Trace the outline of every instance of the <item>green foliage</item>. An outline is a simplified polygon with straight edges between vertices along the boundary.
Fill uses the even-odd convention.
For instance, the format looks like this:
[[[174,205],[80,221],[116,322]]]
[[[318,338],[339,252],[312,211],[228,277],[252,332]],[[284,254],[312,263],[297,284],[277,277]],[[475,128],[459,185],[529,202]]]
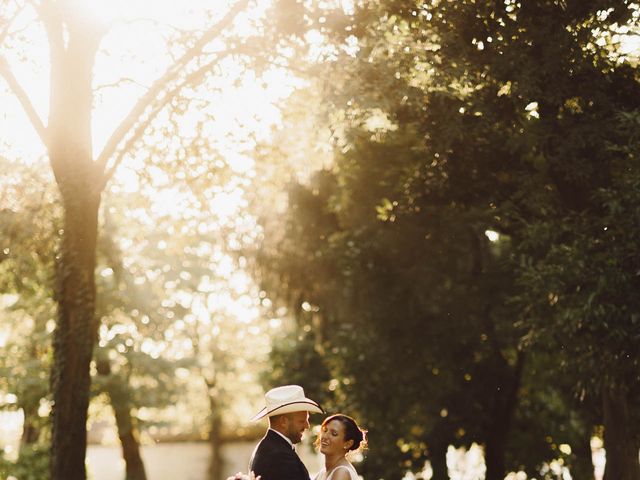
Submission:
[[[19,162],[1,159],[2,170],[14,172],[0,185],[0,195],[8,200],[0,211],[3,227],[0,233],[0,289],[3,293],[1,330],[6,334],[6,340],[0,347],[0,391],[15,395],[17,402],[7,405],[0,405],[0,408],[23,409],[25,422],[23,443],[29,444],[37,441],[48,427],[48,419],[39,415],[38,410],[49,394],[49,370],[51,363],[51,348],[50,331],[55,315],[55,306],[52,298],[54,252],[59,240],[58,230],[61,220],[60,207],[55,191],[47,185],[48,179],[40,165],[25,166]]]
[[[476,260],[469,252],[478,241],[488,243],[466,226],[459,227],[456,209],[413,209],[409,212],[395,211],[382,226],[376,216],[377,187],[383,189],[392,175],[387,169],[387,177],[372,175],[370,169],[349,170],[346,162],[344,182],[353,188],[335,189],[335,179],[327,172],[321,172],[308,187],[293,187],[290,197],[290,218],[281,248],[281,263],[267,267],[278,272],[280,282],[290,286],[288,293],[297,292],[297,316],[309,315],[301,305],[303,298],[318,320],[312,333],[310,322],[295,344],[277,346],[272,360],[278,371],[296,367],[293,374],[308,382],[318,377],[318,369],[302,369],[300,350],[312,351],[306,339],[314,337],[321,346],[322,358],[334,377],[328,384],[337,391],[330,408],[358,412],[377,445],[376,453],[367,460],[366,472],[386,478],[395,475],[398,467],[420,469],[425,459],[426,448],[449,443],[468,446],[488,431],[489,425],[472,427],[471,421],[502,398],[494,389],[511,384],[517,359],[512,337],[495,331],[494,322],[504,314],[496,305],[486,318],[478,317],[476,310],[486,313],[487,294],[499,283],[505,281],[505,275],[486,267],[481,277],[486,283],[485,288],[478,288],[479,274],[470,269]],[[372,158],[377,146],[373,145],[362,158]],[[461,244],[450,242],[450,234],[467,241]],[[455,300],[464,295],[467,303],[457,305]],[[361,158],[355,148],[347,158]],[[422,247],[425,237],[429,238],[430,250]],[[392,146],[384,146],[379,149],[390,153]],[[390,418],[402,419],[388,426]],[[490,376],[482,374],[493,366]],[[289,357],[282,358],[289,347]],[[461,422],[467,431],[461,432]]]
[[[611,33],[638,15],[630,2],[513,2],[441,1],[418,6],[410,2],[366,2],[354,13],[352,31],[357,38],[358,50],[345,49],[335,62],[345,75],[332,77],[331,107],[334,111],[335,165],[304,185],[292,187],[282,240],[264,247],[271,255],[263,264],[276,278],[265,283],[268,292],[278,292],[297,313],[305,301],[316,308],[326,364],[339,385],[339,397],[364,420],[378,449],[368,460],[364,475],[395,479],[407,468],[417,469],[445,445],[484,444],[488,479],[501,478],[509,470],[521,468],[537,476],[544,463],[559,455],[558,445],[566,441],[581,458],[566,458],[566,463],[591,463],[587,446],[594,424],[602,422],[598,399],[603,384],[622,382],[629,390],[628,404],[637,403],[638,371],[637,271],[638,167],[637,113],[640,85],[636,71],[618,52]],[[484,232],[498,232],[497,241],[488,241]]]
[[[21,449],[19,458],[14,462],[0,457],[0,477],[4,479],[7,478],[15,478],[21,480],[45,480],[49,479],[49,452],[50,448],[48,445],[34,444]]]
[[[152,348],[142,346],[162,344],[164,340],[164,332],[186,313],[184,308],[166,309],[162,307],[162,296],[167,294],[158,281],[154,286],[136,280],[146,273],[134,268],[126,269],[127,254],[119,247],[119,232],[114,225],[114,207],[104,209],[104,229],[98,247],[99,264],[97,269],[105,274],[98,276],[97,284],[100,294],[97,301],[96,314],[100,318],[99,341],[94,353],[97,367],[92,389],[97,394],[108,391],[113,407],[133,410],[141,408],[162,408],[178,402],[183,386],[175,376],[175,369],[187,366],[187,362],[156,353],[151,355]],[[125,218],[120,216],[119,221],[123,222]],[[170,281],[164,277],[160,281]]]
[[[273,340],[273,346],[270,356],[270,361],[273,366],[271,370],[265,370],[261,376],[261,382],[266,390],[278,385],[297,384],[303,387],[307,396],[316,400],[327,410],[334,406],[330,386],[331,378],[329,368],[325,363],[323,355],[318,350],[318,343],[315,331],[308,326],[301,329],[287,329],[286,333],[275,334]]]

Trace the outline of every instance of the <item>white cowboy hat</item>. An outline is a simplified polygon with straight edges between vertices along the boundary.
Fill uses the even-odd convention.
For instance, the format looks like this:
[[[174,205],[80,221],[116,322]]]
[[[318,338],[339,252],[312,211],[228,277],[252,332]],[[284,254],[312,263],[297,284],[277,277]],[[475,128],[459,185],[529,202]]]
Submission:
[[[325,413],[318,403],[310,399],[305,397],[303,388],[297,385],[286,385],[269,390],[265,395],[266,406],[251,419],[251,421],[256,421],[264,417],[268,417],[281,414],[301,411],[305,411],[319,413]]]

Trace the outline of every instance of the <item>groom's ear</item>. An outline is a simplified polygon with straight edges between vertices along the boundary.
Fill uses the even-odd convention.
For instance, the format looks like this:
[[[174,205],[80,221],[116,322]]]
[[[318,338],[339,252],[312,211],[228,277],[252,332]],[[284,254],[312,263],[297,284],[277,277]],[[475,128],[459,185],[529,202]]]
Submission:
[[[286,420],[288,426],[288,424],[289,420],[288,415],[284,414],[280,415],[277,415],[270,418],[271,425],[281,428],[285,426],[285,422]]]

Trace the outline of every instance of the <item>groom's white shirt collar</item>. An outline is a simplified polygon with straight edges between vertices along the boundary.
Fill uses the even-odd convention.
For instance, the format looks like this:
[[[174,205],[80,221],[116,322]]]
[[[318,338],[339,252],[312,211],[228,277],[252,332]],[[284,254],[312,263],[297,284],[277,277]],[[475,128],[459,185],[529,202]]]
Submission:
[[[269,428],[269,430],[274,432],[280,436],[288,442],[292,449],[295,449],[290,439],[285,436],[281,433],[276,430],[272,429],[274,428]]]

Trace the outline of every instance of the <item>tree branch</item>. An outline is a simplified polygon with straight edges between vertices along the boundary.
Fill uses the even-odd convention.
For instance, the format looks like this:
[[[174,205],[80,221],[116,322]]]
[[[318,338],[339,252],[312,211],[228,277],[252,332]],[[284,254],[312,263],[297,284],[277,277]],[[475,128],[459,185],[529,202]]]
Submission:
[[[10,28],[13,23],[13,22],[17,17],[24,7],[22,8],[17,10],[10,19],[7,20],[5,28],[0,32],[0,44],[2,44],[8,35]]]
[[[18,99],[31,123],[41,139],[46,147],[48,138],[47,130],[27,94],[15,77],[4,57],[0,57],[0,75],[4,77],[11,90]]]
[[[175,86],[160,99],[156,99],[157,102],[152,109],[144,119],[138,118],[137,124],[133,125],[133,132],[122,148],[113,150],[112,156],[117,152],[113,164],[107,169],[105,165],[105,171],[103,178],[98,187],[101,191],[106,185],[115,172],[118,166],[122,161],[124,156],[143,135],[145,130],[168,103],[174,98],[176,98],[181,90],[190,86],[195,86],[213,66],[221,60],[221,57],[215,57],[199,67],[183,79],[182,82]],[[239,55],[252,55],[266,63],[281,68],[283,68],[308,76],[310,72],[300,69],[278,63],[266,57],[256,55],[242,45],[240,45],[231,50],[224,51],[224,56]]]
[[[102,177],[102,181],[97,185],[98,191],[102,191],[110,179],[114,174],[118,166],[124,158],[124,156],[143,135],[146,129],[163,109],[172,99],[176,98],[181,90],[187,87],[196,85],[212,67],[215,63],[219,62],[220,58],[216,57],[192,72],[179,84],[169,91],[154,105],[152,109],[144,119],[136,123],[132,134],[127,140],[124,146],[119,150],[114,162],[105,172]],[[231,54],[227,51],[226,54]]]
[[[188,50],[173,64],[166,71],[149,89],[146,94],[141,97],[129,113],[116,129],[108,140],[96,161],[99,171],[105,171],[107,163],[114,153],[119,145],[148,108],[157,100],[159,96],[169,83],[178,78],[183,68],[194,58],[203,52],[204,47],[223,32],[233,21],[241,11],[247,7],[250,0],[239,0],[215,26],[201,36],[192,47]],[[159,101],[163,107],[166,103],[169,92]],[[107,176],[113,175],[112,167]],[[179,90],[183,86],[179,86],[177,90],[174,87],[173,91]],[[140,127],[135,130],[140,133]],[[104,185],[109,178],[105,178]],[[145,127],[149,124],[147,120]],[[157,112],[157,108],[153,108]]]
[[[118,88],[124,84],[127,83],[139,86],[139,87],[148,88],[148,86],[141,83],[131,78],[123,77],[116,81],[111,83],[98,85],[94,89],[95,92],[99,91],[103,89],[114,88]]]

